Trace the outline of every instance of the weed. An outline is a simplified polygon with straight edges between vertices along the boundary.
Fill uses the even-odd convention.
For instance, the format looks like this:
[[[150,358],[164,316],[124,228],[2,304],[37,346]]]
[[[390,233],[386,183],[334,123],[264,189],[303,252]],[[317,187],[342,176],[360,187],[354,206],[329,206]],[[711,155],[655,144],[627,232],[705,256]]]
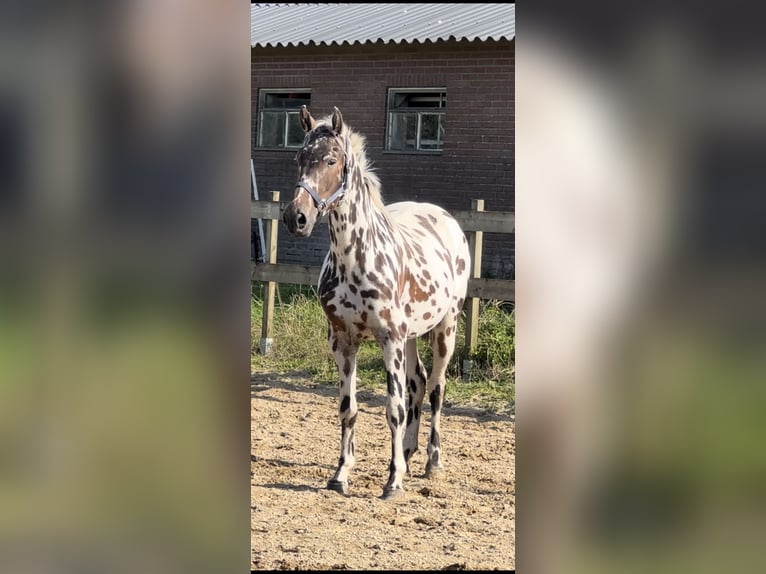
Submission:
[[[254,283],[251,306],[252,370],[259,372],[277,372],[302,371],[312,378],[315,384],[337,385],[337,370],[327,343],[327,322],[313,288],[283,285],[278,287],[278,302],[275,309],[272,351],[266,356],[259,354],[263,305],[263,289],[261,284]],[[448,367],[446,399],[448,403],[486,408],[499,412],[512,410],[515,399],[514,364],[515,352],[515,317],[512,304],[498,301],[482,301],[480,305],[478,345],[474,353],[469,356],[464,352],[465,316],[461,316],[458,327],[456,351]],[[372,341],[365,341],[360,346],[357,357],[357,387],[384,391],[384,365],[379,347]],[[426,336],[418,340],[419,354],[429,373],[432,362],[432,349]],[[470,359],[471,374],[464,379],[462,371],[463,359]]]

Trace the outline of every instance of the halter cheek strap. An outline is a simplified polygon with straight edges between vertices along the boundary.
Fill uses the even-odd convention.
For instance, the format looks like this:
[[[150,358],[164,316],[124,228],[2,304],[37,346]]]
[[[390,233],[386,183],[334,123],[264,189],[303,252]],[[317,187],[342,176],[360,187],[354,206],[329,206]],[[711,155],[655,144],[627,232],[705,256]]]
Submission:
[[[303,179],[296,183],[296,187],[301,187],[309,193],[317,208],[321,212],[325,211],[325,209],[336,201],[340,201],[346,193],[346,187],[347,173],[346,173],[340,187],[329,197],[325,200],[320,198],[318,194],[308,182]]]
[[[349,139],[346,137],[345,148],[345,157],[344,174],[343,179],[338,189],[326,199],[321,199],[316,191],[307,181],[302,179],[296,183],[296,187],[300,187],[306,190],[311,197],[315,205],[320,212],[324,212],[328,207],[341,200],[345,196],[348,176],[348,159],[350,156],[350,150]]]

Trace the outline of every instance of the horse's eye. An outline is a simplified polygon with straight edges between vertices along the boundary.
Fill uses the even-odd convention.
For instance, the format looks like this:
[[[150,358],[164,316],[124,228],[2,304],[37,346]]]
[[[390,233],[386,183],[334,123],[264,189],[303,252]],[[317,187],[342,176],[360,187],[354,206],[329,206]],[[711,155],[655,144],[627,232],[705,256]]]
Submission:
[[[332,159],[328,160],[328,165],[331,166],[335,165],[336,164],[336,160],[335,159]]]

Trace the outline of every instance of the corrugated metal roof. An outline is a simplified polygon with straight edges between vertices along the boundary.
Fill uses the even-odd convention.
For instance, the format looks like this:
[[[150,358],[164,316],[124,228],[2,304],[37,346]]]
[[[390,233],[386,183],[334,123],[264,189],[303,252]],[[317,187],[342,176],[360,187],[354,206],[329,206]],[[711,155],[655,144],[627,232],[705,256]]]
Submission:
[[[514,39],[515,34],[515,4],[251,4],[251,46],[330,45],[383,42],[407,43],[453,39],[480,40]]]

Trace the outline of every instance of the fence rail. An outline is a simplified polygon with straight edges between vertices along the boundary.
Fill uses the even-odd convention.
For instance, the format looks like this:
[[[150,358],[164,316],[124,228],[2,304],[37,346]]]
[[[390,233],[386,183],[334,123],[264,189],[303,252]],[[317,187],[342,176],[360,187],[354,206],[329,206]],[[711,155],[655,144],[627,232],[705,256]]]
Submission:
[[[452,213],[468,238],[472,259],[467,296],[464,306],[466,313],[466,334],[465,345],[468,352],[472,353],[477,345],[479,299],[496,299],[515,302],[515,281],[481,278],[481,264],[483,244],[483,233],[513,233],[515,226],[514,212],[484,211],[484,200],[472,200],[472,210]],[[277,263],[277,236],[282,212],[286,204],[279,201],[279,192],[272,191],[269,200],[252,201],[251,218],[265,220],[266,234],[264,263],[253,263],[251,280],[263,282],[266,287],[264,302],[260,352],[265,355],[271,350],[276,284],[282,283],[317,286],[321,267]]]
[[[452,212],[453,217],[457,220],[464,232],[479,231],[490,233],[513,233],[515,222],[514,213],[503,211],[466,211]],[[281,214],[288,202],[259,200],[251,202],[251,219],[277,220],[281,218]],[[326,221],[327,216],[325,214],[319,221],[322,222]]]
[[[258,263],[253,265],[252,274],[252,281],[281,283],[303,285],[317,285],[319,280],[320,267],[315,267],[296,264],[266,263]],[[467,298],[496,299],[512,301],[514,296],[513,281],[496,279],[482,278],[469,278]]]

